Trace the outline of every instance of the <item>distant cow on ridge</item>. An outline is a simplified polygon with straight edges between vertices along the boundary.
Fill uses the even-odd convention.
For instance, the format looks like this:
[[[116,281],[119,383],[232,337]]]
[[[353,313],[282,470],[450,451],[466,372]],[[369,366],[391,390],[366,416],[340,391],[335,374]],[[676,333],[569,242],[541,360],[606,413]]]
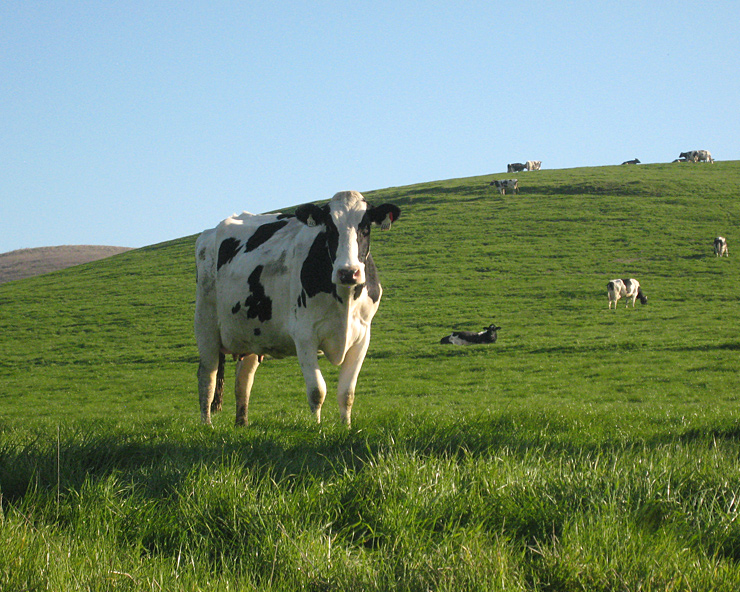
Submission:
[[[706,162],[713,163],[714,161],[712,157],[710,152],[706,150],[694,150],[690,151],[679,153],[679,159],[685,158],[687,162]]]
[[[540,170],[542,162],[540,161],[527,161],[525,165],[525,168],[527,171]]]
[[[306,204],[297,208],[294,216],[240,214],[226,219],[215,228],[204,231],[196,241],[197,285],[194,327],[200,359],[198,377],[201,416],[204,423],[210,424],[212,405],[217,392],[219,370],[224,366],[225,355],[231,354],[238,358],[236,385],[236,425],[246,425],[248,404],[255,373],[263,355],[275,357],[297,356],[304,377],[309,407],[319,423],[327,388],[318,364],[318,351],[322,351],[331,364],[340,366],[338,378],[338,398],[341,420],[349,426],[357,379],[370,342],[370,325],[379,305],[382,292],[377,270],[370,252],[370,234],[372,224],[388,230],[399,217],[400,209],[391,203],[373,207],[356,191],[338,192],[327,205]]]
[[[647,304],[647,297],[643,292],[638,281],[633,278],[628,279],[615,279],[608,281],[607,288],[609,303],[609,309],[613,303],[616,310],[618,300],[623,297],[627,298],[626,306],[628,306],[630,298],[634,309],[636,299],[640,299],[641,304]]]
[[[517,172],[521,172],[525,170],[526,166],[524,163],[512,163],[507,165],[507,173]]]
[[[624,165],[634,165],[642,163],[638,160],[640,159],[634,158],[636,159],[626,161],[621,164]]]

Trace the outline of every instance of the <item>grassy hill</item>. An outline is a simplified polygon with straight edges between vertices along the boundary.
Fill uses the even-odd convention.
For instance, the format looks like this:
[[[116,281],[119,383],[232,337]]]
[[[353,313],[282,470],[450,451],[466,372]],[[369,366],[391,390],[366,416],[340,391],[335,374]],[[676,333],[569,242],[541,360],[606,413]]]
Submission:
[[[199,427],[192,320],[194,301],[193,236],[58,272],[0,286],[0,492],[3,508],[0,539],[0,589],[21,590],[50,582],[60,589],[90,589],[110,583],[131,590],[151,589],[155,581],[172,589],[296,589],[527,589],[531,590],[736,589],[740,583],[740,538],[736,500],[740,496],[738,378],[740,273],[734,250],[740,218],[740,161],[710,165],[637,165],[491,175],[364,192],[369,201],[397,203],[403,216],[390,233],[374,232],[372,249],[385,291],[358,388],[351,433],[339,427],[333,395],[326,399],[323,428],[312,426],[296,359],[269,360],[257,373],[247,430],[234,431],[230,396],[212,431]],[[615,277],[638,277],[650,303],[607,311],[606,282]],[[497,345],[459,348],[437,343],[449,330],[481,328],[493,321],[502,326]],[[492,177],[520,179],[521,194],[501,196],[487,187]],[[715,259],[711,241],[718,235],[727,236],[731,257]],[[336,383],[336,370],[324,363],[330,393]]]

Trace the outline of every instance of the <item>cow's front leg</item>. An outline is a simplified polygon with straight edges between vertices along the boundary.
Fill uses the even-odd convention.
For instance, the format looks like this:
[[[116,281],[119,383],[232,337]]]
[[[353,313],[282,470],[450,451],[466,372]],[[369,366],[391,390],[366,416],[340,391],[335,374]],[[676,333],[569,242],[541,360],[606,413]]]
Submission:
[[[351,424],[351,413],[354,400],[355,389],[359,373],[361,369],[369,344],[369,329],[368,333],[363,341],[350,348],[347,353],[339,371],[337,396],[341,421],[349,428]]]
[[[248,406],[255,373],[259,365],[260,361],[259,355],[249,354],[239,359],[236,369],[235,394],[236,404],[236,426],[246,426],[248,422]]]
[[[302,372],[305,380],[308,403],[310,408],[316,419],[317,423],[321,423],[321,408],[326,395],[326,384],[320,371],[318,363],[317,345],[298,346],[297,354]]]

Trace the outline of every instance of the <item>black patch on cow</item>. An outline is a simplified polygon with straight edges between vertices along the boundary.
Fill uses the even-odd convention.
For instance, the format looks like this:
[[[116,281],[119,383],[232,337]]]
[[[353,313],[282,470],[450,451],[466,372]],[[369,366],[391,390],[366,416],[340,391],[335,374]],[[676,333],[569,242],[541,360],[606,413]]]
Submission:
[[[241,243],[238,239],[232,238],[227,238],[220,244],[218,253],[217,266],[217,270],[221,268],[224,265],[229,263],[236,255],[241,247]]]
[[[283,220],[260,225],[252,236],[246,242],[245,252],[247,253],[257,248],[269,240],[275,233],[288,224],[288,220]]]
[[[302,265],[300,278],[303,291],[307,297],[311,298],[320,293],[332,294],[341,303],[341,299],[336,292],[336,286],[331,280],[333,265],[333,260],[336,256],[338,241],[338,234],[335,227],[333,227],[335,236],[332,242],[332,232],[328,229],[319,233],[314,240]],[[305,306],[305,298],[302,293],[298,303],[303,298],[303,306]]]
[[[370,235],[372,220],[369,210],[368,212],[367,210],[358,226],[357,234],[358,240],[358,259],[364,263],[369,254],[370,244]]]
[[[236,314],[240,311],[241,307],[241,303],[239,302],[237,302],[232,308],[232,314]]]
[[[256,318],[262,323],[272,318],[272,300],[266,294],[260,279],[264,266],[260,265],[255,268],[248,278],[248,283],[250,294],[245,301],[245,306],[247,309],[247,317],[251,319]]]
[[[307,298],[305,290],[301,290],[301,292],[298,298],[297,305],[300,309],[302,307],[305,308],[306,306],[306,298]]]
[[[365,264],[365,272],[366,282],[365,286],[367,289],[368,295],[375,304],[379,301],[381,293],[381,287],[379,281],[377,269],[374,263],[372,256],[368,252]],[[358,293],[355,297],[359,297]]]

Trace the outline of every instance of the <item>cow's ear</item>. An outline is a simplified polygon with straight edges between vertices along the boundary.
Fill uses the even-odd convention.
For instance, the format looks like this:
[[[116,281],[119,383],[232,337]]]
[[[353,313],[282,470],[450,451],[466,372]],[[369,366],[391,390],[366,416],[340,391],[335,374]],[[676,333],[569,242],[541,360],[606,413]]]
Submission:
[[[314,204],[305,204],[300,206],[295,210],[295,214],[298,219],[309,227],[325,224],[327,212],[320,207]]]
[[[400,209],[396,206],[392,204],[383,204],[383,205],[371,208],[370,213],[370,217],[372,222],[381,226],[381,230],[387,230],[391,228],[392,223],[396,221],[400,216]]]

